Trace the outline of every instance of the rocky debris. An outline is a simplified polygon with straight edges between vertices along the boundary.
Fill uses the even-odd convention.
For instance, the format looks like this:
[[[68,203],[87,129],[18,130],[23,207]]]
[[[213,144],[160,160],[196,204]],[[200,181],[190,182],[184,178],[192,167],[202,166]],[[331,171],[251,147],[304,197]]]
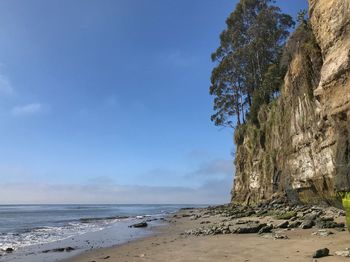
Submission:
[[[12,253],[14,250],[14,248],[9,247],[5,249],[5,252],[8,253]]]
[[[231,220],[234,219],[245,217],[249,217],[256,214],[256,209],[252,207],[233,204],[227,204],[229,205],[224,205],[213,207],[209,207],[207,213],[206,213],[201,217],[203,218],[207,218],[214,215],[220,214],[222,216],[226,217],[230,217]],[[210,216],[206,217],[206,215]]]
[[[229,234],[244,234],[259,233],[261,230],[261,234],[271,232],[273,226],[271,225],[268,226],[267,224],[258,222],[259,221],[252,221],[254,222],[249,222],[244,224],[222,223],[217,223],[204,227],[197,228],[190,230],[185,231],[185,234],[190,235],[198,236],[202,235],[206,235]]]
[[[338,223],[334,221],[333,220],[335,219],[330,220],[330,219],[325,220],[324,218],[319,218],[321,219],[316,220],[316,226],[323,229],[326,228],[344,228],[345,226],[345,224],[343,223]]]
[[[189,218],[192,220],[196,220],[202,217],[198,214],[195,215],[193,215]]]
[[[69,247],[58,248],[46,250],[42,251],[42,253],[58,252],[69,252],[75,250],[75,248],[68,246]]]
[[[273,236],[274,240],[281,239],[288,239],[290,238],[286,235],[278,234],[274,234]]]
[[[288,230],[296,228],[309,229],[317,226],[320,230],[315,232],[314,235],[321,236],[327,236],[333,233],[324,229],[330,228],[337,230],[344,230],[344,223],[339,223],[333,220],[343,213],[339,209],[332,207],[309,206],[303,205],[290,205],[282,199],[278,199],[265,202],[253,207],[249,206],[243,206],[236,204],[225,205],[203,209],[197,213],[192,213],[191,219],[196,220],[200,218],[199,224],[202,226],[184,232],[183,234],[198,236],[205,235],[230,234],[251,234],[255,233],[275,239],[284,239],[288,238],[278,233],[277,229]],[[283,220],[279,219],[284,216]],[[216,218],[213,220],[210,218]]]
[[[329,236],[330,235],[334,234],[333,232],[322,229],[317,231],[312,233],[312,235],[320,236],[325,237]]]
[[[335,255],[340,256],[346,257],[350,257],[350,249],[348,248],[344,249],[346,250],[336,251],[334,253]]]
[[[137,223],[129,226],[131,229],[131,227],[136,228],[140,228],[147,227],[148,226],[147,222],[144,221],[144,222]]]
[[[268,233],[266,234],[262,234],[261,237],[268,239],[279,240],[288,239],[290,238],[286,235],[279,233]]]
[[[267,226],[268,225],[264,223],[263,224],[257,223],[252,224],[247,224],[243,226],[236,228],[233,233],[242,234],[257,233],[263,228]]]
[[[312,257],[315,258],[319,258],[324,257],[329,255],[329,249],[327,248],[322,248],[324,249],[320,249],[316,250]]]
[[[222,223],[216,224],[218,223],[210,225],[209,225],[206,227],[195,228],[195,229],[185,231],[185,234],[190,235],[198,236],[203,235],[211,235],[224,234],[228,234],[233,233],[234,229],[232,224],[228,223]]]

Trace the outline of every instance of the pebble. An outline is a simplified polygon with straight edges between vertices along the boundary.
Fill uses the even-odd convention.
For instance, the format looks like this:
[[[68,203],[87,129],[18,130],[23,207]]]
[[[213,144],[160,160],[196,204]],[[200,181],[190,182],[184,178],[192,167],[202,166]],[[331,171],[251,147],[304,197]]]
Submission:
[[[350,249],[348,248],[344,249],[346,250],[339,251],[335,251],[335,255],[345,257],[350,257]]]

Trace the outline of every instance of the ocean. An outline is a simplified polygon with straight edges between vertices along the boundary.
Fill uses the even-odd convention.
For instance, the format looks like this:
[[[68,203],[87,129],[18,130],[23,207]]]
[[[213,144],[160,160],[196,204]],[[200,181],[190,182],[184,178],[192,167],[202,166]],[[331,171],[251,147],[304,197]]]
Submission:
[[[165,223],[162,219],[166,216],[177,211],[181,208],[189,207],[189,205],[0,205],[0,261],[27,262],[36,261],[51,262],[66,258],[92,248],[98,248],[111,246],[124,243],[131,240],[151,234],[151,228],[155,226],[160,226]],[[149,225],[147,228],[129,228],[129,225],[142,221],[148,221]],[[69,247],[75,250],[68,252],[55,252],[47,251],[57,248]],[[14,248],[13,253],[6,252],[6,248]]]

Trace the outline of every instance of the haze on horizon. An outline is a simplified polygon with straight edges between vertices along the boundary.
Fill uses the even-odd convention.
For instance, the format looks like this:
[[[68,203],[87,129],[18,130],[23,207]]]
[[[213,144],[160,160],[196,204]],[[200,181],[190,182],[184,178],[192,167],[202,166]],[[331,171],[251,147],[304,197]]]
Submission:
[[[79,0],[75,1],[41,0],[2,0],[0,4],[0,157],[0,204],[31,203],[162,203],[214,204],[229,202],[233,176],[233,153],[232,130],[216,128],[210,121],[212,110],[212,99],[209,95],[210,73],[213,66],[209,56],[219,45],[219,34],[225,27],[225,20],[238,1],[228,0],[176,0],[115,0]],[[295,18],[298,11],[307,8],[307,0],[288,1],[278,0],[277,5]]]

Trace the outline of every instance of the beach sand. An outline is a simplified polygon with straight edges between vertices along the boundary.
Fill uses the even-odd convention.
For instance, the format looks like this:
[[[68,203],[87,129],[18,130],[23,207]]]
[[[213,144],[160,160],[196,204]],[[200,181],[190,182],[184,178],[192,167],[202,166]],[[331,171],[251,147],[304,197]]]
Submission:
[[[323,236],[311,235],[319,229],[304,229],[298,228],[290,230],[283,230],[283,234],[289,237],[286,239],[274,239],[265,234],[265,237],[254,234],[226,234],[203,236],[197,236],[182,234],[187,230],[189,230],[203,226],[203,221],[209,221],[212,223],[219,222],[225,218],[218,215],[192,220],[189,216],[182,217],[183,214],[187,214],[194,211],[185,210],[180,212],[175,218],[169,218],[169,224],[156,229],[154,235],[118,246],[108,248],[89,251],[80,255],[64,261],[67,262],[84,262],[113,261],[117,262],[136,261],[152,261],[156,262],[175,261],[201,261],[205,262],[218,261],[244,262],[253,261],[265,262],[296,261],[317,261],[311,257],[317,249],[326,248],[330,249],[330,256],[316,259],[319,261],[349,261],[349,258],[334,255],[334,251],[344,250],[350,246],[350,235],[348,231],[328,230],[334,233],[328,236]],[[266,218],[262,218],[250,217],[249,219],[259,220],[265,223]],[[345,217],[339,217],[337,221],[344,221]]]

